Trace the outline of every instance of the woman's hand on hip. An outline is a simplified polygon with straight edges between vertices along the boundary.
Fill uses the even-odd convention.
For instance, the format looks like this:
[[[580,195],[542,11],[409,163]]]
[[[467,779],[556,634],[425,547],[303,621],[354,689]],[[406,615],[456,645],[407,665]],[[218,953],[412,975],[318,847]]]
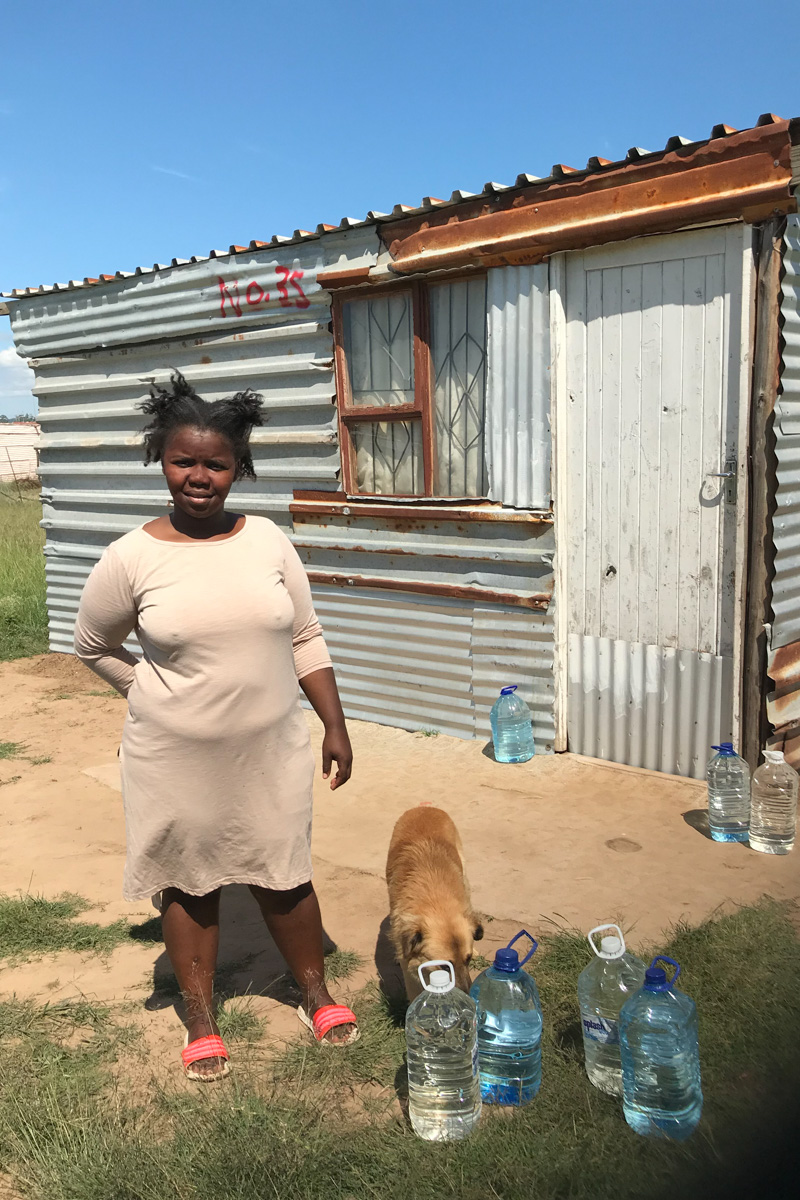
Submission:
[[[353,756],[350,740],[345,727],[341,726],[326,730],[323,740],[322,749],[322,759],[323,779],[329,779],[333,760],[337,763],[337,771],[330,784],[332,791],[347,782],[351,775]]]

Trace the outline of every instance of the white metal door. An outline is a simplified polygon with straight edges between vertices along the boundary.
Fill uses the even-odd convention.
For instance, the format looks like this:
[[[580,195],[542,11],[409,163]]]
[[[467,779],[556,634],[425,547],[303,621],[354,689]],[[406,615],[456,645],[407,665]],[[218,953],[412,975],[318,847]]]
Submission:
[[[746,498],[746,399],[749,376],[751,256],[746,228],[739,225],[635,241],[566,256],[563,394],[557,406],[557,469],[563,473],[559,542],[564,562],[569,681],[567,699],[568,745],[575,752],[678,774],[702,776],[712,742],[733,737],[739,720],[739,669]]]

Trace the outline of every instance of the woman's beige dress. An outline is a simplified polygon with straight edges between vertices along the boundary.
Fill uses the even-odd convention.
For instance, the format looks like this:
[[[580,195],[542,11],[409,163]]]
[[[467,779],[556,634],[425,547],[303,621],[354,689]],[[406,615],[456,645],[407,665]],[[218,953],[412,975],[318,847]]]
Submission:
[[[159,541],[140,527],[109,546],[87,580],[76,625],[75,651],[83,661],[129,700],[120,755],[127,841],[123,896],[133,901],[172,886],[198,896],[233,881],[284,890],[311,879],[310,844],[314,763],[307,725],[299,704],[298,678],[331,664],[302,563],[287,536],[269,519],[248,516],[243,527],[227,540],[174,542]],[[134,630],[144,653],[139,661],[122,646]]]

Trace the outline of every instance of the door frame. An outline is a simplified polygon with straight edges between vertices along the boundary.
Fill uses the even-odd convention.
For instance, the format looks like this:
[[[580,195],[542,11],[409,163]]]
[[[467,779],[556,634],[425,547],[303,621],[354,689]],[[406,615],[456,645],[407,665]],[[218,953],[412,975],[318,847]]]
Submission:
[[[729,390],[735,381],[738,406],[737,480],[734,544],[733,678],[732,727],[737,746],[741,743],[742,724],[744,647],[747,581],[749,517],[749,442],[753,352],[755,329],[755,284],[756,266],[753,245],[753,227],[741,220],[685,229],[651,236],[669,238],[717,227],[725,227],[725,280],[740,277],[741,309],[737,312],[729,302],[725,308],[723,352],[727,361]],[[555,752],[568,750],[568,710],[569,655],[568,603],[569,589],[566,531],[560,515],[566,513],[569,478],[567,348],[567,253],[582,255],[592,250],[612,250],[619,242],[583,251],[562,252],[550,257],[550,295],[552,493],[554,498],[555,554],[554,684]],[[737,318],[742,337],[731,339],[731,326]],[[650,242],[652,237],[627,239],[626,246]]]

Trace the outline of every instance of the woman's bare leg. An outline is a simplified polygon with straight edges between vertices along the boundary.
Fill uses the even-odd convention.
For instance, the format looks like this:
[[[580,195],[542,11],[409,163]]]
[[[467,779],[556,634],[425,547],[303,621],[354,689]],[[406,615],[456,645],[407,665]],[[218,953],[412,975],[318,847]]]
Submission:
[[[220,889],[199,897],[190,895],[175,888],[168,888],[162,894],[162,925],[166,949],[185,1002],[187,1024],[190,1042],[219,1031],[213,1015],[213,986],[219,942],[219,913]],[[200,1073],[214,1073],[222,1068],[223,1060],[216,1057],[193,1062],[192,1069]]]
[[[278,949],[285,959],[302,992],[304,1007],[310,1018],[321,1007],[334,1002],[325,985],[322,924],[318,901],[311,882],[287,891],[280,891],[251,886],[251,890],[258,903],[265,921]],[[351,1024],[332,1029],[325,1039],[334,1042],[345,1040],[355,1027]]]

